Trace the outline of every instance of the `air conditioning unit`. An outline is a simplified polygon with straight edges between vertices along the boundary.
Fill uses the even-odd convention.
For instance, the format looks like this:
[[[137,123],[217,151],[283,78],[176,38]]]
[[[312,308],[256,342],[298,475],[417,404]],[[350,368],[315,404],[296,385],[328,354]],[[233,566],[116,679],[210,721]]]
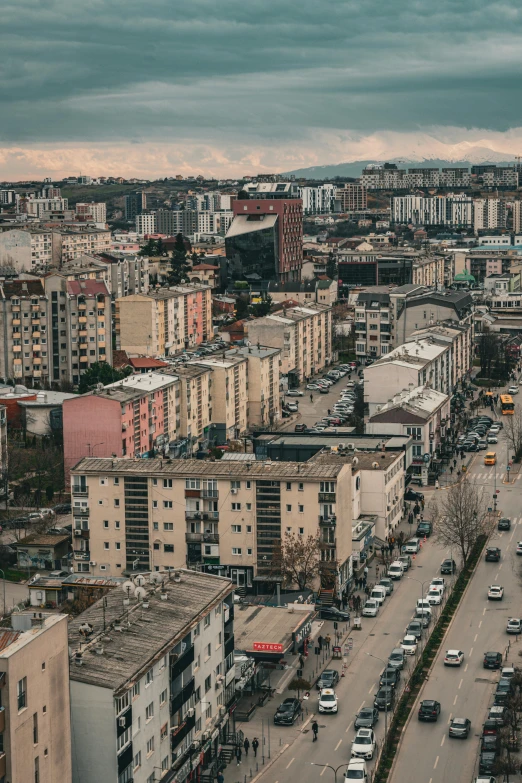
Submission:
[[[186,715],[190,718],[194,716],[195,711],[194,708],[189,708],[187,711]]]
[[[199,740],[197,740],[192,742],[192,748],[195,750],[199,749],[200,745],[201,744]]]
[[[126,725],[126,718],[124,717],[120,717],[118,720],[118,724],[119,726],[124,728]]]
[[[89,564],[90,566],[94,566],[93,567],[97,565],[97,562],[95,561],[90,561]]]
[[[223,705],[222,704],[219,708],[219,714],[222,716],[226,714],[226,707]]]
[[[225,679],[226,678],[222,675],[218,675],[217,678],[216,677],[218,683],[222,683]]]
[[[77,537],[81,537],[82,535],[82,531],[80,530],[74,530],[74,536]]]
[[[236,495],[238,494],[238,490],[235,488],[230,490],[232,495]]]
[[[202,740],[205,741],[211,738],[211,732],[209,731],[205,731],[202,735]]]

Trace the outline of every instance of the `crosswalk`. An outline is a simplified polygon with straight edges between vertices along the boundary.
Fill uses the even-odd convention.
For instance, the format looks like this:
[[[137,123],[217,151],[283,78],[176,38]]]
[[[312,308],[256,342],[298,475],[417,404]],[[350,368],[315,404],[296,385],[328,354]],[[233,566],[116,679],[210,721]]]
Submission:
[[[493,482],[495,478],[495,473],[490,470],[483,471],[470,471],[469,476],[478,480],[487,481]],[[505,469],[496,472],[496,476],[497,482],[501,482],[505,480],[507,475]],[[510,478],[510,483],[513,483],[522,480],[522,472],[514,476],[514,480]]]

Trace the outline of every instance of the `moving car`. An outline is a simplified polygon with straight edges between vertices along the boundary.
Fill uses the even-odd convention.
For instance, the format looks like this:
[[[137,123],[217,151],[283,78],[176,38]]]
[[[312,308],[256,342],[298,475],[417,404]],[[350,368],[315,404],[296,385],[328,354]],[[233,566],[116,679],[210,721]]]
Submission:
[[[297,433],[301,432],[305,432],[307,431],[307,427],[306,425],[301,423],[302,424],[296,424],[294,428],[294,432],[298,432]]]
[[[416,536],[421,538],[425,537],[430,537],[433,530],[433,526],[431,522],[427,521],[423,521],[418,524],[416,531]]]
[[[390,711],[393,707],[395,693],[394,689],[390,686],[381,686],[378,690],[375,696],[374,700],[374,704],[379,710]]]
[[[394,648],[391,653],[389,657],[387,666],[390,668],[394,668],[400,670],[402,670],[405,664],[405,651],[401,648]]]
[[[488,562],[499,562],[501,557],[501,552],[500,548],[496,547],[489,547],[486,549],[485,560]]]
[[[489,652],[484,653],[483,664],[483,668],[490,669],[498,669],[501,667],[503,660],[502,653],[498,652],[489,651]]]
[[[436,577],[431,580],[430,587],[430,589],[433,585],[435,587],[439,587],[444,593],[446,586],[446,585],[444,577]]]
[[[293,725],[301,713],[302,712],[300,701],[296,698],[287,698],[278,707],[274,716],[274,723],[277,725]]]
[[[286,392],[286,396],[300,397],[304,396],[304,392],[300,390],[296,389],[293,389]]]
[[[379,686],[389,686],[395,688],[400,680],[400,674],[398,669],[394,667],[387,667],[381,674],[379,682]]]
[[[500,585],[491,585],[488,590],[488,594],[487,596],[488,600],[502,600],[504,593],[504,588]]]
[[[498,439],[496,435],[494,434],[490,434],[487,436],[487,440],[488,444],[496,444],[498,443]]]
[[[444,660],[444,666],[460,666],[464,659],[464,652],[457,650],[447,650]]]
[[[517,542],[516,547],[516,554],[520,556],[522,555],[522,540],[521,542]]]
[[[484,458],[484,465],[489,466],[496,465],[497,458],[496,456],[496,452],[490,451],[491,452],[487,452]]]
[[[431,612],[430,612],[423,608],[416,608],[414,617],[413,619],[420,621],[423,629],[428,628],[431,622]]]
[[[371,728],[375,725],[379,718],[379,712],[375,706],[371,707],[364,707],[356,714],[354,723],[354,727],[356,730],[362,727],[367,727]]]
[[[442,602],[443,590],[438,587],[434,586],[429,589],[427,595],[427,599],[430,604],[434,605],[438,605]]]
[[[424,499],[423,493],[418,492],[411,489],[406,489],[404,496],[404,501],[420,501]]]
[[[522,630],[522,623],[521,619],[517,618],[510,618],[507,623],[506,632],[509,634],[521,634]]]
[[[363,759],[356,758],[352,758],[349,763],[345,771],[344,779],[350,781],[358,781],[358,783],[367,783],[368,777],[366,763]]]
[[[320,713],[331,713],[333,714],[338,712],[338,701],[337,696],[334,690],[330,688],[324,688],[320,693],[318,707]]]
[[[403,639],[400,646],[404,651],[405,655],[415,655],[417,648],[417,640],[415,636],[407,634]]]
[[[449,729],[449,736],[457,738],[468,738],[471,727],[471,723],[469,719],[465,718],[453,718],[450,724]]]
[[[317,681],[316,686],[318,690],[329,689],[333,689],[339,681],[339,674],[336,670],[330,669],[325,669],[322,673]]]
[[[374,732],[372,728],[361,728],[358,731],[353,741],[351,749],[351,756],[368,760],[372,759],[374,754],[376,745]]]
[[[439,702],[435,700],[422,700],[419,707],[418,718],[421,721],[437,721],[439,717],[441,710],[441,706]]]
[[[504,530],[509,531],[511,528],[511,520],[508,518],[503,517],[499,519],[498,524],[497,526],[498,530]]]
[[[514,395],[519,393],[519,391],[518,386],[513,385],[508,388],[508,394],[510,395]]]
[[[412,620],[408,625],[405,632],[406,635],[413,635],[417,639],[421,639],[423,631],[422,627],[422,623],[418,620]]]
[[[378,613],[379,609],[379,604],[374,600],[367,600],[363,608],[362,612],[362,616],[369,617],[376,617]]]

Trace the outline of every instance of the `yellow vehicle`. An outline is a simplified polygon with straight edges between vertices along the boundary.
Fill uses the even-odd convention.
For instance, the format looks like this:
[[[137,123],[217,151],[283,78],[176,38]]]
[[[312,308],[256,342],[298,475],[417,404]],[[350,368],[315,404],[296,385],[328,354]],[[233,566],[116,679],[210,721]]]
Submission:
[[[487,452],[484,458],[484,464],[487,465],[495,465],[497,460],[496,452]]]
[[[500,399],[502,414],[507,415],[514,415],[514,403],[510,395],[505,394],[500,396]]]

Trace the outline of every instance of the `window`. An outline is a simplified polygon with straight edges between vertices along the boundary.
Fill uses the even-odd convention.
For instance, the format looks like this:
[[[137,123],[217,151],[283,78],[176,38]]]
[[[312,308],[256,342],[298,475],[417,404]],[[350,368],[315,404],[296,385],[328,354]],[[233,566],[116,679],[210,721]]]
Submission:
[[[252,548],[247,548],[247,555],[252,555],[252,550],[253,552]]]
[[[145,676],[145,682],[146,688],[153,680],[153,670],[152,668],[147,671],[147,672]]]
[[[286,490],[289,491],[292,489],[292,485],[291,482],[286,482]]]
[[[195,639],[200,633],[200,624],[198,623],[195,627],[193,633]]]
[[[239,556],[241,556],[242,552],[242,549],[239,547],[233,547],[232,550],[232,555]]]
[[[40,775],[39,760],[39,756],[36,756],[34,760],[34,783],[40,783]]]
[[[173,501],[163,501],[163,507],[166,509],[172,509],[173,507]]]
[[[157,500],[153,500],[152,505],[154,509],[157,509],[158,507],[158,502]]]
[[[136,769],[141,766],[141,751],[138,751],[134,757],[133,763],[134,769]]]
[[[167,756],[163,758],[161,764],[161,770],[164,771],[168,770],[169,768],[169,756]]]
[[[247,511],[251,511],[252,508],[252,504],[250,503],[246,503],[246,509]]]
[[[117,715],[123,711],[129,706],[130,702],[130,693],[128,690],[123,696],[116,699],[116,711]]]
[[[210,626],[211,618],[210,619],[210,614],[207,614],[204,619],[204,627],[206,628]]]
[[[162,741],[168,737],[168,723],[166,723],[161,727],[160,732],[160,740]]]
[[[205,692],[207,692],[210,690],[211,686],[211,675],[209,675],[205,680]]]
[[[154,705],[152,701],[146,708],[146,714],[145,716],[147,721],[148,721],[152,719],[154,715]]]
[[[174,551],[174,545],[172,544],[164,544],[164,552],[167,553],[173,553]]]
[[[304,527],[299,527],[299,535],[304,535]]]
[[[292,510],[292,506],[291,504],[287,504],[286,506],[286,510],[287,512],[291,512]]]
[[[292,531],[292,527],[291,526],[287,526],[286,528],[286,532],[289,533],[293,532]]]
[[[27,678],[25,677],[18,681],[17,686],[17,694],[18,710],[24,709],[27,705]]]
[[[115,546],[116,550],[120,550],[121,548],[121,546],[120,542],[116,542]]]
[[[230,488],[233,489],[239,490],[241,487],[241,482],[236,480],[232,480],[230,483]]]
[[[140,683],[139,681],[134,684],[134,685],[131,692],[132,694],[132,699],[137,698],[140,694]]]
[[[252,527],[251,525],[247,525],[246,528],[246,532],[248,533],[252,533]]]
[[[155,773],[153,771],[147,778],[147,779],[146,783],[155,783],[156,779]]]
[[[120,485],[119,484],[119,477],[115,477],[113,480],[113,484],[116,486]]]
[[[159,543],[155,543],[154,542],[153,547],[155,551],[159,551],[160,549],[160,545]]]
[[[109,525],[109,521],[108,520],[104,520],[103,523],[103,527],[106,529],[108,529]]]
[[[240,511],[241,509],[241,503],[233,502],[231,505],[231,510],[234,511]]]
[[[199,718],[196,720],[195,727],[195,734],[198,734],[201,730],[202,726],[202,722],[201,718]]]
[[[153,530],[159,530],[159,523],[157,522],[153,522]]]
[[[163,487],[166,488],[172,488],[173,484],[173,480],[171,479],[163,479]]]
[[[200,479],[188,478],[185,481],[185,488],[188,489],[200,489]]]
[[[158,481],[155,477],[152,481],[153,486],[157,486],[158,485]]]
[[[251,489],[251,481],[246,481],[246,489]]]
[[[300,513],[304,513],[304,505],[300,504],[298,506],[298,512]]]
[[[42,664],[42,670],[43,672],[46,668],[46,664],[44,661]]]
[[[38,744],[38,714],[34,712],[33,717],[33,744]]]
[[[241,533],[242,531],[242,526],[240,525],[232,525],[231,528],[231,532],[234,533]]]
[[[163,527],[165,531],[173,531],[174,527],[174,524],[172,523],[164,523]]]
[[[117,741],[117,750],[118,752],[126,745],[131,741],[131,727],[129,726],[122,734],[118,736]]]
[[[110,546],[109,542],[104,542],[104,548],[105,550],[109,550]]]
[[[160,706],[164,705],[166,703],[167,699],[167,689],[166,689],[160,693]]]
[[[298,485],[298,491],[304,491],[304,484],[303,482],[299,482]]]

